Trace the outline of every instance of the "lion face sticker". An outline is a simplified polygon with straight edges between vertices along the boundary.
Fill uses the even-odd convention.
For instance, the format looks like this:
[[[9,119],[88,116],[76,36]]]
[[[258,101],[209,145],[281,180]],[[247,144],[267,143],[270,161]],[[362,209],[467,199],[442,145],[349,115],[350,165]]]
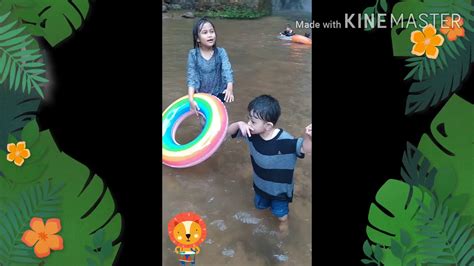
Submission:
[[[184,248],[193,248],[198,246],[205,240],[206,236],[206,226],[204,222],[200,216],[196,214],[191,212],[183,213],[177,215],[169,221],[168,226],[168,233],[171,241],[177,246]]]

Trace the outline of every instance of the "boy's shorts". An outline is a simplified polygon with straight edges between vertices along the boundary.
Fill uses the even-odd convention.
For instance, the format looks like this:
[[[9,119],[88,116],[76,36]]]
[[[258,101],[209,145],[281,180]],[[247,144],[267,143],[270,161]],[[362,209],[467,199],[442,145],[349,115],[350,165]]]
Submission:
[[[288,201],[278,200],[273,200],[267,199],[263,197],[256,193],[255,192],[255,197],[254,201],[256,209],[265,209],[271,206],[271,210],[272,214],[279,218],[284,216],[288,214],[289,212],[289,203]]]

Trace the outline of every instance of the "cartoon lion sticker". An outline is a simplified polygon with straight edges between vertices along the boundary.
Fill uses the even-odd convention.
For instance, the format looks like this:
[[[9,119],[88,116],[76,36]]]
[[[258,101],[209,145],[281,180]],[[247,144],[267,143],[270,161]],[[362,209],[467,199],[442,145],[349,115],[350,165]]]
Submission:
[[[200,253],[199,245],[206,239],[206,225],[200,216],[192,212],[187,212],[185,213],[180,213],[171,219],[168,224],[168,234],[171,240],[176,246],[175,251],[179,256],[179,261],[182,265],[186,265],[186,263],[190,263],[190,265],[195,265],[195,256]]]

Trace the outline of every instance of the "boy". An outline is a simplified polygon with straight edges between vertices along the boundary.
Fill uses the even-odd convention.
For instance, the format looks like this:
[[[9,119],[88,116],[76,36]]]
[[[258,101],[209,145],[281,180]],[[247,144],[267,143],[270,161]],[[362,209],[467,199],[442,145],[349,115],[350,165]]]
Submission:
[[[293,174],[297,158],[304,158],[304,154],[311,153],[312,139],[312,125],[307,126],[304,138],[295,138],[282,129],[274,127],[280,115],[280,106],[277,100],[271,96],[267,95],[261,95],[250,102],[248,106],[249,118],[248,123],[241,121],[229,125],[228,132],[233,138],[238,137],[244,137],[249,146],[251,160],[253,168],[253,185],[255,193],[255,197],[254,201],[256,209],[265,209],[271,206],[271,211],[280,221],[280,230],[285,231],[288,227],[287,223],[289,210],[288,204],[292,201],[294,185]]]

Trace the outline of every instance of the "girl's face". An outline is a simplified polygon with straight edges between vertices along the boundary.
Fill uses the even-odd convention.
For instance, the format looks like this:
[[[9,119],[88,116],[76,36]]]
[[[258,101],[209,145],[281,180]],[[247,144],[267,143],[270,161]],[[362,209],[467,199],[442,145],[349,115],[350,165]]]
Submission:
[[[214,29],[210,23],[208,22],[206,22],[202,27],[199,33],[198,34],[198,41],[200,45],[205,47],[210,48],[215,44],[216,40],[216,35]]]

